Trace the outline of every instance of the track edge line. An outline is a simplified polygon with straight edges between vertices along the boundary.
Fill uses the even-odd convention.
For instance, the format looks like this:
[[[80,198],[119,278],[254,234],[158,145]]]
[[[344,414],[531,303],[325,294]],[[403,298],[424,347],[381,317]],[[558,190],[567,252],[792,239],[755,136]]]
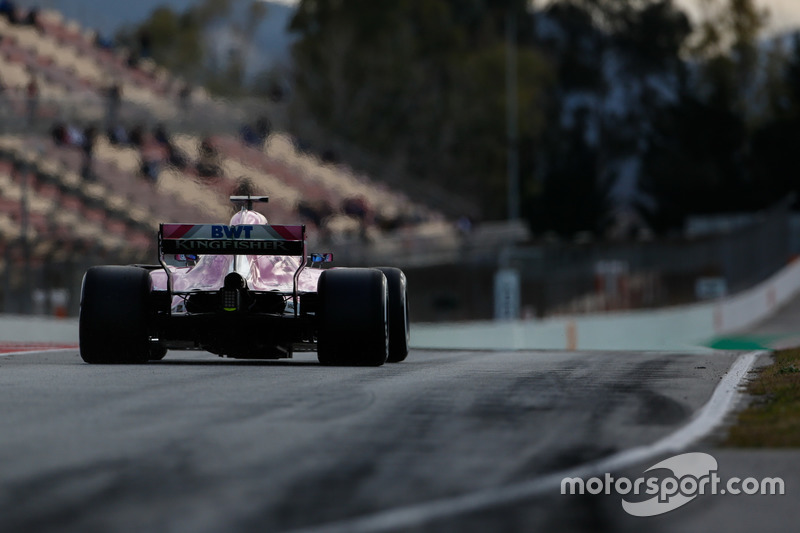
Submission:
[[[561,481],[567,477],[585,477],[630,467],[669,452],[679,452],[708,435],[722,423],[741,394],[738,389],[759,356],[769,354],[770,350],[757,350],[742,354],[734,362],[715,388],[708,402],[683,426],[653,443],[621,451],[610,456],[565,470],[544,475],[527,481],[493,489],[486,489],[448,498],[380,511],[358,517],[288,531],[284,533],[369,533],[402,529],[420,525],[436,519],[518,501],[542,495],[554,489],[560,489]]]

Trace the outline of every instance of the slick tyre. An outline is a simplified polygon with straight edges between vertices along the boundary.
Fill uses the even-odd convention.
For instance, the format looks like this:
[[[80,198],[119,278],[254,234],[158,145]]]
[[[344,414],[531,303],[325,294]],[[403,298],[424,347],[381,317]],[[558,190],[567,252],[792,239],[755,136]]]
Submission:
[[[385,276],[387,280],[388,298],[389,333],[389,345],[388,362],[400,362],[406,359],[409,351],[410,334],[407,283],[406,277],[400,269],[391,267],[377,267]]]
[[[159,361],[163,359],[166,355],[168,351],[166,347],[161,344],[150,345],[149,350],[149,355],[148,359],[151,361]]]
[[[80,355],[85,362],[94,364],[139,363],[145,362],[152,357],[148,334],[148,302],[151,289],[151,280],[148,271],[137,267],[123,266],[99,266],[88,269],[83,279],[79,323],[79,333]]]
[[[386,362],[388,355],[388,307],[387,280],[382,272],[376,269],[346,268],[327,270],[321,274],[318,285],[319,300],[318,321],[318,358],[321,364],[328,365],[378,366]]]

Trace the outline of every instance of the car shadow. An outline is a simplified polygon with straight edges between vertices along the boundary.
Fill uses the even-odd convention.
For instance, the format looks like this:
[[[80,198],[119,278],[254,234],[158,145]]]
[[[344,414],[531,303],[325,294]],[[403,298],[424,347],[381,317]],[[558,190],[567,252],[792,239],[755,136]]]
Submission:
[[[201,359],[193,360],[186,359],[174,360],[166,359],[158,361],[150,361],[146,364],[150,365],[173,366],[273,366],[277,367],[302,366],[310,366],[321,367],[320,363],[316,361],[269,360],[252,360],[220,358],[219,360],[205,360]]]

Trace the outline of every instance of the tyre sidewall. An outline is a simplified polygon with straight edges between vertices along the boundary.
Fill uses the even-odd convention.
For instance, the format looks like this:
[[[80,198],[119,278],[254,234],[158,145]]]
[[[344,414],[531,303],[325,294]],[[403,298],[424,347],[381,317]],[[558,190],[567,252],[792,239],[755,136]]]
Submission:
[[[387,277],[389,325],[389,349],[388,362],[400,362],[406,359],[409,350],[410,334],[409,314],[406,277],[402,270],[392,267],[376,267]]]
[[[150,357],[148,326],[149,309],[148,304],[152,284],[149,272],[142,268],[126,266],[99,266],[88,269],[83,279],[79,323],[80,354],[84,361],[91,363],[135,363],[147,361]]]
[[[318,358],[320,363],[329,365],[381,366],[388,358],[388,328],[387,283],[384,274],[377,269],[345,268],[326,270],[320,277],[318,288],[320,303],[318,314]]]

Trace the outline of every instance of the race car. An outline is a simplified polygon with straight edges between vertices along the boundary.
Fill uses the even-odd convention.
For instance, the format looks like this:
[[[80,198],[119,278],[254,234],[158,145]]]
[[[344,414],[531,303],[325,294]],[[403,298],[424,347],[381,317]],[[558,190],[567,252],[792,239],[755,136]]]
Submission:
[[[319,362],[324,365],[380,366],[385,362],[401,362],[408,356],[410,335],[406,276],[400,269],[389,267],[365,268],[321,268],[332,261],[332,254],[307,254],[305,225],[270,225],[263,214],[253,210],[253,203],[269,201],[266,196],[230,196],[231,201],[242,206],[227,224],[160,224],[158,235],[159,265],[99,266],[89,268],[84,276],[81,291],[79,327],[80,356],[88,363],[141,363],[164,358],[170,349],[197,349],[232,358],[261,359],[291,358],[296,351],[316,351]]]

